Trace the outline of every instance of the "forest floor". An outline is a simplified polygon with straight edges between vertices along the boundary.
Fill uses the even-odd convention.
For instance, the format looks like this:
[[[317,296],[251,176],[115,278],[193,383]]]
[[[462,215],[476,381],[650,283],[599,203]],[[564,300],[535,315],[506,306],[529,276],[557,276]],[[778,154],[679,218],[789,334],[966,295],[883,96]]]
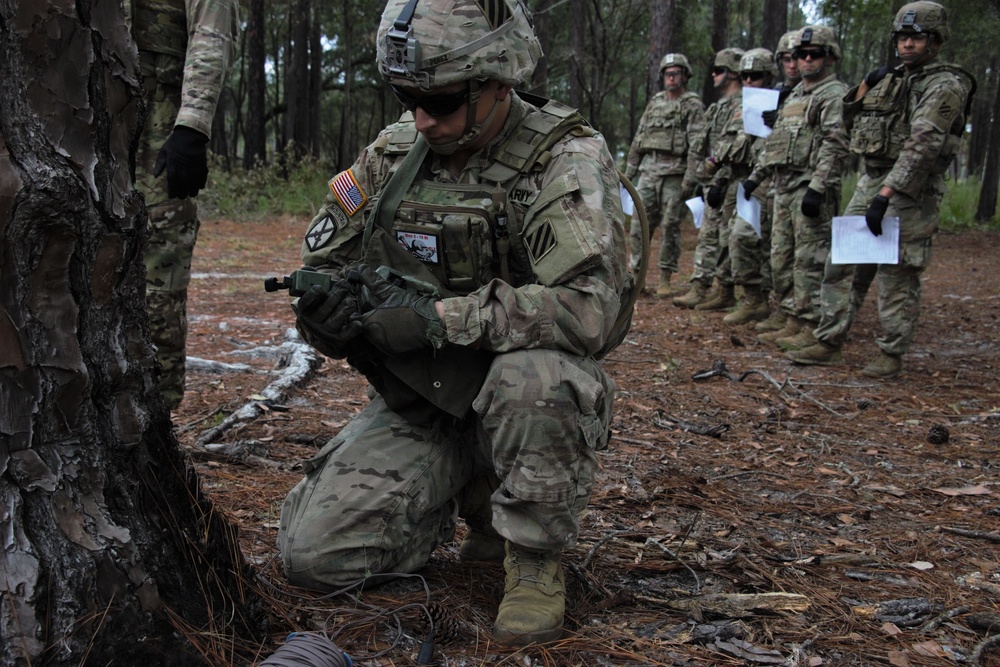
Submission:
[[[852,330],[841,367],[796,367],[774,348],[757,341],[751,326],[723,325],[723,313],[682,310],[649,294],[638,300],[631,334],[604,364],[619,386],[611,446],[599,455],[601,467],[577,545],[564,554],[568,587],[565,637],[557,643],[518,651],[492,644],[490,627],[504,587],[502,565],[460,565],[456,542],[441,547],[418,575],[356,594],[325,597],[288,586],[277,561],[276,537],[281,500],[303,475],[300,461],[310,456],[367,403],[364,380],[343,362],[326,359],[311,379],[276,406],[260,394],[275,378],[275,359],[246,354],[257,348],[279,345],[293,321],[286,294],[265,294],[261,279],[295,270],[306,220],[275,220],[255,222],[206,221],[197,246],[189,307],[189,356],[253,368],[248,372],[189,371],[187,396],[173,417],[181,444],[191,451],[204,486],[220,510],[239,526],[243,552],[259,573],[255,586],[272,601],[272,631],[255,659],[274,654],[289,631],[324,631],[360,665],[412,665],[428,629],[427,608],[437,623],[435,659],[439,665],[895,665],[1000,664],[1000,604],[1000,284],[996,270],[1000,233],[975,231],[939,235],[924,283],[923,314],[902,376],[885,382],[864,378],[858,371],[876,352],[877,318],[872,294]],[[215,444],[240,443],[251,453],[240,460],[203,454],[205,435]],[[253,403],[261,416],[229,426],[225,418]],[[683,269],[689,270],[695,235],[689,225],[684,232]],[[729,375],[694,376],[723,364]]]

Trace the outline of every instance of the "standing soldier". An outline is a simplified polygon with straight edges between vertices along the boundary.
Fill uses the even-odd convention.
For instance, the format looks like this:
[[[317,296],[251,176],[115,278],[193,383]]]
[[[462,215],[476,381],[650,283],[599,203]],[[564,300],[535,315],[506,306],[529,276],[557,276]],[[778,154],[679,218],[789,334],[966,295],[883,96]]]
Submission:
[[[802,79],[795,59],[792,54],[792,43],[798,31],[794,30],[785,33],[779,40],[775,57],[775,61],[782,71],[783,79],[777,88],[779,92],[777,109],[762,112],[763,123],[773,129],[780,109],[794,88]],[[776,302],[768,317],[755,325],[754,330],[761,333],[782,330],[787,322],[787,313]],[[770,255],[767,259],[772,292],[775,284],[791,285],[793,279],[790,274],[774,278],[773,268],[770,264]],[[775,187],[772,179],[763,208],[766,204],[768,214],[773,220],[775,196]],[[789,265],[785,268],[790,272],[793,267]]]
[[[520,0],[388,0],[377,35],[378,71],[408,112],[382,131],[349,169],[331,179],[327,200],[305,236],[301,259],[331,276],[330,288],[313,287],[297,301],[297,326],[307,341],[332,358],[344,358],[370,380],[372,401],[305,466],[307,474],[284,501],[278,538],[286,574],[297,585],[330,590],[369,579],[372,583],[424,567],[435,548],[451,539],[460,515],[470,528],[458,551],[461,559],[503,561],[507,579],[494,626],[494,640],[511,644],[553,641],[561,634],[566,603],[561,551],[575,543],[597,470],[597,451],[607,446],[615,385],[597,361],[625,336],[632,309],[619,175],[604,139],[567,106],[515,93],[513,87],[529,77],[542,53],[526,8]],[[416,257],[400,242],[419,237],[425,245]]]
[[[771,282],[769,254],[771,230],[771,212],[768,206],[761,204],[760,235],[743,219],[734,214],[729,223],[730,235],[729,242],[732,280],[735,285],[742,288],[743,293],[738,307],[723,318],[723,323],[736,325],[765,319],[769,315],[768,296],[771,290]],[[741,60],[740,74],[745,88],[764,88],[772,85],[777,74],[777,70],[772,52],[763,48],[747,50]],[[762,139],[744,134],[741,122],[734,143],[745,142],[744,155],[732,163],[732,179],[735,186],[749,175],[762,145]],[[769,182],[761,185],[761,191],[767,193],[771,187]],[[735,208],[736,187],[732,187],[732,194]]]
[[[704,187],[706,207],[695,250],[694,267],[688,292],[673,299],[674,304],[681,307],[694,308],[706,302],[720,302],[725,308],[734,305],[732,284],[720,284],[715,294],[709,295],[709,288],[720,264],[725,266],[725,275],[728,282],[728,235],[724,247],[720,237],[728,219],[723,207],[728,187],[729,168],[721,163],[718,157],[719,151],[726,148],[718,144],[726,128],[741,111],[739,67],[744,50],[730,47],[720,51],[715,55],[712,72],[713,85],[722,97],[707,108],[703,132],[692,146],[692,158],[697,166],[696,177]]]
[[[950,36],[945,8],[936,2],[922,1],[905,4],[896,14],[890,38],[903,65],[891,69],[884,67],[874,71],[845,96],[845,117],[851,125],[850,150],[863,158],[863,172],[844,215],[863,215],[872,234],[879,236],[884,216],[898,216],[900,227],[899,264],[889,265],[834,265],[828,261],[822,285],[822,320],[815,332],[818,343],[788,355],[797,364],[831,365],[841,362],[840,351],[860,301],[851,297],[852,281],[862,283],[862,295],[874,276],[878,293],[878,312],[883,335],[875,341],[881,353],[861,371],[866,377],[891,378],[902,372],[902,357],[911,345],[920,310],[921,276],[930,261],[932,238],[938,227],[940,203],[945,189],[945,173],[958,152],[976,80],[961,68],[937,60],[942,45]]]
[[[810,25],[800,29],[793,41],[793,51],[802,79],[782,105],[772,133],[765,139],[759,163],[744,185],[748,197],[767,176],[773,176],[776,191],[772,227],[771,255],[772,277],[778,306],[786,312],[786,326],[780,330],[763,333],[758,338],[765,342],[777,342],[781,347],[796,348],[807,347],[813,343],[812,330],[819,321],[819,290],[830,245],[832,218],[839,204],[841,175],[848,149],[842,114],[845,85],[837,79],[832,70],[841,53],[835,34],[829,27]]]
[[[626,175],[631,180],[638,176],[637,191],[646,209],[652,230],[662,225],[662,241],[658,263],[660,275],[656,296],[671,296],[671,277],[677,272],[680,253],[680,226],[686,211],[685,199],[693,193],[696,161],[690,158],[689,149],[696,137],[701,133],[704,121],[704,106],[697,94],[685,90],[692,71],[684,54],[669,53],[662,58],[660,68],[664,89],[650,99],[628,153]],[[642,243],[640,225],[631,225],[631,268],[635,273],[641,265]]]
[[[180,405],[184,392],[187,325],[186,306],[192,255],[200,224],[194,197],[207,184],[207,146],[220,93],[235,56],[235,41],[238,31],[238,0],[132,0],[130,8],[132,31],[138,49],[148,116],[136,154],[136,187],[143,193],[149,212],[149,239],[145,254],[147,290],[146,300],[152,338],[160,366],[158,388],[169,410]],[[156,180],[165,170],[167,182]]]

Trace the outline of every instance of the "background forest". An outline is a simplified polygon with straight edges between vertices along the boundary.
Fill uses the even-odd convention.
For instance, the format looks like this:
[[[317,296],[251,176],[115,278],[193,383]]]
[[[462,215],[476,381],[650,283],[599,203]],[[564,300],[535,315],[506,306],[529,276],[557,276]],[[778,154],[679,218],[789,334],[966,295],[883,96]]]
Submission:
[[[376,32],[383,0],[280,0],[243,0],[239,56],[217,114],[212,146],[219,162],[212,180],[216,187],[202,199],[207,212],[240,218],[279,213],[310,215],[319,206],[328,177],[347,167],[381,128],[395,119],[402,110],[379,77],[374,61]],[[622,160],[648,98],[658,90],[657,64],[665,52],[685,52],[696,71],[688,89],[702,92],[707,104],[714,100],[709,73],[713,54],[726,46],[774,48],[782,33],[811,21],[827,24],[838,32],[845,57],[837,68],[840,78],[852,85],[869,71],[893,59],[889,38],[892,16],[903,0],[532,0],[528,3],[546,54],[526,88],[580,108]],[[963,186],[964,209],[954,213],[950,222],[988,222],[995,218],[1000,139],[996,124],[1000,51],[992,46],[1000,28],[1000,0],[945,0],[953,30],[942,57],[972,72],[979,81],[966,146],[953,175],[974,180]],[[976,207],[980,183],[987,184],[979,201]]]

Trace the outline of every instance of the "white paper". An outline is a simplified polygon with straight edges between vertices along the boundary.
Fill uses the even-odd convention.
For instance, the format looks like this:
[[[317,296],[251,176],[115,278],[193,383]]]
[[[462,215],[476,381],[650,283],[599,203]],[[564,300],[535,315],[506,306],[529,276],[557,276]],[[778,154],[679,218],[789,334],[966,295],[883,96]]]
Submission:
[[[778,103],[779,91],[775,89],[743,87],[743,103],[742,114],[745,134],[761,137],[767,137],[772,130],[763,123],[762,112],[777,109]]]
[[[702,197],[697,197],[686,200],[685,203],[690,210],[691,211],[695,228],[699,229],[701,228],[705,207],[706,205]]]
[[[899,255],[899,217],[885,217],[882,222],[882,235],[875,237],[868,228],[864,216],[839,216],[832,219],[831,263],[836,264],[897,264]]]
[[[634,215],[634,203],[629,192],[623,184],[619,184],[620,196],[622,208],[625,215],[630,216]]]
[[[750,226],[752,227],[759,239],[761,236],[761,204],[759,200],[753,196],[748,200],[745,196],[745,191],[742,181],[738,186],[736,198],[736,211],[738,216]]]

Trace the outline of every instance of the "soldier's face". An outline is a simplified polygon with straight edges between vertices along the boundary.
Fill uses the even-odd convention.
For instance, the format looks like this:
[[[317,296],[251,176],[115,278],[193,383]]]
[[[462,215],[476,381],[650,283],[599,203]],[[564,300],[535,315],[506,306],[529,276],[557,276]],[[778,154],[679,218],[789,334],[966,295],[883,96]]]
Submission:
[[[683,90],[685,85],[685,72],[683,68],[671,67],[664,70],[663,75],[664,89],[667,91],[676,91]]]
[[[918,64],[924,61],[929,54],[930,44],[930,35],[926,33],[898,33],[896,37],[896,48],[900,58],[905,65],[911,65]]]
[[[468,101],[462,104],[448,115],[433,115],[420,106],[420,98],[444,98],[448,96],[461,94],[469,86],[464,81],[441,87],[429,93],[407,88],[403,90],[415,99],[414,119],[416,128],[432,147],[436,144],[445,144],[456,141],[465,134],[468,115]],[[480,96],[477,102],[475,122],[482,123],[498,100],[498,87],[496,82],[491,81],[484,84],[480,89]]]
[[[822,76],[824,73],[827,62],[826,52],[820,48],[810,47],[798,48],[793,54],[796,60],[798,69],[802,77],[808,80]]]
[[[788,52],[781,55],[781,64],[784,76],[786,81],[791,82],[798,81],[801,77],[796,60]]]

